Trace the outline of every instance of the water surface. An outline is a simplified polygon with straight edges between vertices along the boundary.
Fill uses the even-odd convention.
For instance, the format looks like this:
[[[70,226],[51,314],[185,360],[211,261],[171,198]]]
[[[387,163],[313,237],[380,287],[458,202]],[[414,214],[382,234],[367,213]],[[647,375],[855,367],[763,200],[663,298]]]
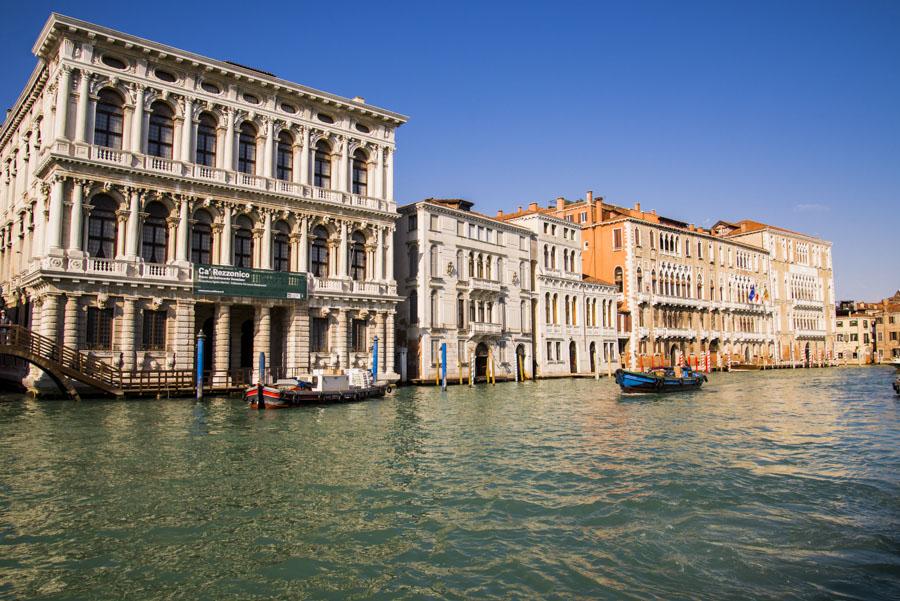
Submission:
[[[0,403],[0,598],[75,599],[299,599],[418,598],[900,599],[900,402],[891,389],[892,369],[841,369],[715,374],[701,393],[623,398],[608,380],[559,380],[467,388],[407,388],[384,400],[330,407],[266,412],[249,411],[239,401],[39,402],[12,398]]]

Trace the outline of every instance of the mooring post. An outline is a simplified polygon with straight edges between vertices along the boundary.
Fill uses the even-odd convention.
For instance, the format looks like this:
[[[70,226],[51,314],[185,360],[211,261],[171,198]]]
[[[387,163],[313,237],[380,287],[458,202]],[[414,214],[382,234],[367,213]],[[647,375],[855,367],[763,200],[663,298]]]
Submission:
[[[203,371],[204,367],[203,362],[205,335],[202,329],[197,336],[197,357],[196,368],[197,372],[196,377],[196,396],[197,400],[201,400],[203,395]]]
[[[373,339],[373,354],[372,369],[373,383],[377,384],[378,376],[378,336],[376,335]]]
[[[443,390],[447,390],[447,364],[446,366],[447,347],[446,342],[441,342],[441,385]]]
[[[265,368],[265,356],[264,352],[259,352],[259,374],[257,386],[257,409],[260,410],[265,409],[265,403],[263,387],[263,375]]]

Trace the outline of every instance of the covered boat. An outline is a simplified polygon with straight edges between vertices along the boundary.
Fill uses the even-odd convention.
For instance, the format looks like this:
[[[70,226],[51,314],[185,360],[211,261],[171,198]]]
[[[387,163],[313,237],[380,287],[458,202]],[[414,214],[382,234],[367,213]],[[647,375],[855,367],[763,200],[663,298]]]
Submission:
[[[640,372],[618,369],[615,373],[615,381],[621,388],[623,392],[673,392],[699,389],[707,379],[706,375],[686,368],[674,368],[658,369],[647,372]]]
[[[308,380],[294,379],[279,380],[273,385],[259,385],[248,388],[245,393],[245,398],[252,409],[276,409],[318,404],[355,401],[384,396],[390,385],[374,383],[370,372],[363,370],[352,370],[347,374],[327,374],[318,369]]]

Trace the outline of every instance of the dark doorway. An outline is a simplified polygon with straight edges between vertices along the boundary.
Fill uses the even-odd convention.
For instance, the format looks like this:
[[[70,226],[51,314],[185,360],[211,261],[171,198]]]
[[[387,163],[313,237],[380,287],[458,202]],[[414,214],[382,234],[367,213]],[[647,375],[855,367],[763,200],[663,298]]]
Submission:
[[[669,356],[670,362],[670,366],[674,367],[676,365],[678,356],[678,347],[673,344],[670,350]]]
[[[241,323],[240,348],[239,356],[240,362],[238,366],[244,370],[252,369],[253,365],[254,329],[254,324],[252,319],[247,319]]]
[[[569,348],[569,363],[570,373],[577,373],[577,352],[576,345],[574,341],[570,341]]]
[[[807,367],[811,365],[811,355],[810,344],[806,342],[804,356],[805,358],[805,362]]]
[[[589,349],[589,353],[590,369],[591,373],[596,373],[597,369],[596,343],[591,341]]]
[[[475,372],[474,377],[477,379],[486,379],[487,375],[488,351],[487,345],[482,342],[476,346],[475,353]]]
[[[286,344],[286,309],[283,307],[275,307],[271,311],[270,348],[270,357],[266,357],[271,367],[273,378],[279,378],[288,377],[286,370],[285,354]]]
[[[521,344],[516,347],[516,368],[518,376],[518,381],[524,381],[525,377],[524,371],[525,361],[525,354],[526,354],[524,345]]]

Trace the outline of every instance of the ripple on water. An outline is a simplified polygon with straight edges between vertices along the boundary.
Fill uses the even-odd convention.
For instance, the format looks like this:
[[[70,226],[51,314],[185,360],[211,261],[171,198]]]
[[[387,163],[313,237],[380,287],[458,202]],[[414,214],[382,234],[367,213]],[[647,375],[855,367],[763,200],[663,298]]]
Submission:
[[[641,599],[810,598],[887,599],[900,597],[900,456],[897,400],[889,393],[889,371],[873,368],[713,375],[707,389],[687,396],[622,398],[607,380],[554,381],[475,388],[404,389],[384,401],[281,412],[249,412],[237,401],[50,404],[9,398],[0,408],[0,597],[61,599],[124,598],[212,599],[217,598],[594,598]]]

